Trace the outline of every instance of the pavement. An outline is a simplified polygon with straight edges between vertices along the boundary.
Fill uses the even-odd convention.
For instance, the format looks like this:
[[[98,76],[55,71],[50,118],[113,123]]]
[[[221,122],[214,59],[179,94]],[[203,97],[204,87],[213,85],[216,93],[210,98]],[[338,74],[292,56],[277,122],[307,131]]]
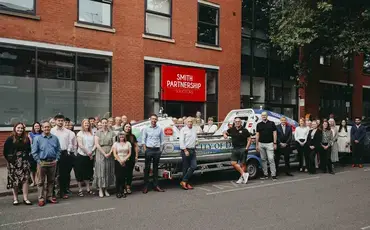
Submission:
[[[141,194],[142,182],[138,180],[133,188],[134,193],[123,199],[118,199],[114,196],[101,198],[95,196],[79,198],[75,195],[67,200],[60,200],[60,203],[43,207],[22,205],[12,206],[12,196],[0,197],[0,229],[54,229],[136,229],[164,230],[185,229],[210,229],[214,230],[237,229],[259,230],[257,229],[286,230],[315,229],[323,230],[330,229],[361,230],[370,229],[370,167],[361,168],[336,168],[336,175],[324,174],[309,175],[305,173],[294,172],[294,177],[281,176],[277,182],[269,180],[251,180],[245,185],[238,185],[233,182],[237,179],[237,174],[233,172],[216,172],[208,173],[194,177],[194,190],[185,191],[180,189],[177,180],[162,181],[161,186],[166,189],[165,194],[151,191],[147,194]],[[32,201],[36,202],[36,193],[29,196]]]

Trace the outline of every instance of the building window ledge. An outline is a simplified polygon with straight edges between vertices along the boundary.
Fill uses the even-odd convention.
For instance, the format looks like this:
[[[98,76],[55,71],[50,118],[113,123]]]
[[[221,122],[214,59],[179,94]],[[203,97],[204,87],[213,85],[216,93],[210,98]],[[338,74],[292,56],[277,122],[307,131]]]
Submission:
[[[76,22],[74,24],[75,28],[76,27],[88,29],[100,31],[112,33],[114,33],[117,31],[113,28],[107,28],[94,25],[90,25],[82,23]]]
[[[218,51],[222,51],[222,48],[221,47],[217,47],[206,45],[196,43],[195,46],[199,48],[214,50]]]
[[[155,40],[165,42],[171,43],[175,43],[175,40],[174,39],[166,38],[159,37],[150,35],[143,34],[142,37],[145,39]]]
[[[4,10],[0,10],[0,14],[8,15],[13,16],[25,18],[30,19],[36,20],[40,20],[41,19],[39,15],[32,15],[24,13],[9,11]]]

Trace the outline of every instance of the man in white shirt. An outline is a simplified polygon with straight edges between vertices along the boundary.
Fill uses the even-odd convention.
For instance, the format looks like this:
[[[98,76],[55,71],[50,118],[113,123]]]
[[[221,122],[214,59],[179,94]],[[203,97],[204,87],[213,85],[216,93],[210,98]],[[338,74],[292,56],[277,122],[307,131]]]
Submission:
[[[186,126],[183,127],[180,132],[180,145],[182,161],[183,171],[183,178],[180,184],[181,186],[184,190],[193,189],[193,188],[188,182],[193,173],[197,167],[197,162],[195,149],[197,138],[197,133],[195,128],[193,128],[193,121],[190,117],[186,119]]]
[[[217,125],[216,125],[213,123],[214,121],[212,117],[210,117],[208,118],[208,122],[205,126],[204,124],[203,132],[207,134],[212,134],[216,132],[218,128]]]
[[[60,193],[60,197],[64,199],[68,199],[69,198],[66,193],[68,188],[68,184],[72,163],[69,156],[72,151],[73,146],[72,142],[73,140],[73,136],[69,130],[64,127],[64,123],[65,117],[61,114],[59,114],[54,117],[56,123],[55,127],[51,129],[51,134],[55,135],[59,140],[61,152],[57,167],[57,174],[59,185]]]

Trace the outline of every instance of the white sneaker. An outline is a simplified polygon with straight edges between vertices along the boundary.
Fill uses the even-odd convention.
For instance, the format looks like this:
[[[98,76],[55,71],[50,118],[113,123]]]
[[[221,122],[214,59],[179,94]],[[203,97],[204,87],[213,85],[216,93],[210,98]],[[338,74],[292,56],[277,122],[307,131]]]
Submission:
[[[244,182],[244,180],[243,176],[239,176],[241,177],[236,181],[236,184],[240,184]]]
[[[107,197],[111,196],[110,195],[106,189],[105,191],[105,196]]]
[[[105,197],[104,196],[102,189],[99,189],[99,197],[101,198]]]
[[[243,177],[244,183],[245,184],[247,184],[249,176],[249,173],[244,173],[242,177]]]

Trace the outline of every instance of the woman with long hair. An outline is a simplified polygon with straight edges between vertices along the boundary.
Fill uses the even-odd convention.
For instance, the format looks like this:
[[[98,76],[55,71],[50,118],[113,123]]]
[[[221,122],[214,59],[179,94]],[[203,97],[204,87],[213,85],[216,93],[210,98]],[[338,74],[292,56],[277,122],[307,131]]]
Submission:
[[[13,130],[10,137],[7,138],[4,144],[4,156],[8,164],[7,165],[8,172],[7,181],[7,189],[13,189],[13,205],[19,205],[18,194],[19,186],[22,185],[23,197],[23,203],[27,205],[33,205],[28,199],[28,190],[30,179],[30,165],[29,160],[31,149],[31,144],[29,139],[25,131],[25,127],[22,123],[18,123],[14,125]]]
[[[331,156],[331,149],[333,145],[333,134],[328,121],[324,121],[322,125],[322,136],[320,154],[320,166],[324,173],[327,173],[329,170],[329,173],[334,174],[332,167]]]
[[[338,148],[338,133],[339,135],[338,129],[337,129],[335,120],[332,118],[330,118],[328,122],[329,122],[329,126],[332,132],[333,136],[332,144],[331,148],[331,152],[330,156],[332,163],[335,163],[339,161],[339,157],[338,152],[339,152]]]
[[[138,154],[139,150],[136,137],[133,133],[132,135],[132,127],[130,123],[126,123],[123,127],[126,134],[126,139],[131,145],[131,155],[126,164],[127,166],[126,189],[125,187],[124,193],[130,194],[132,193],[131,188],[133,175],[133,171],[136,163],[138,159]]]
[[[78,194],[81,198],[84,196],[83,192],[82,183],[85,183],[86,189],[88,195],[93,195],[89,182],[93,175],[93,153],[95,149],[94,141],[94,137],[92,131],[89,120],[85,118],[81,123],[81,131],[77,132],[78,153],[76,157],[75,167],[76,177],[78,184],[79,190]]]
[[[39,122],[35,122],[32,126],[31,132],[29,132],[28,137],[30,141],[30,142],[32,146],[33,139],[38,136],[39,136],[42,134],[41,125]],[[32,180],[32,184],[29,186],[36,186],[36,179],[37,163],[33,158],[32,154],[29,158],[31,175]]]
[[[303,171],[307,172],[308,158],[309,160],[307,148],[306,144],[309,130],[309,128],[305,126],[305,121],[302,117],[299,122],[299,126],[295,129],[294,137],[296,142],[297,151],[298,151],[299,164],[300,172],[304,172]]]
[[[338,131],[338,155],[347,155],[350,153],[350,149],[351,137],[349,130],[347,128],[347,124],[346,120],[342,120]]]
[[[96,132],[95,137],[95,145],[97,149],[95,164],[95,168],[93,186],[99,188],[99,197],[110,196],[107,189],[115,184],[114,165],[114,160],[111,153],[111,149],[113,145],[114,141],[115,134],[112,130],[108,129],[108,121],[105,117],[101,121],[102,128]]]
[[[125,133],[121,132],[118,135],[117,142],[115,142],[112,148],[114,157],[115,157],[115,165],[116,187],[116,194],[117,198],[127,197],[126,196],[126,194],[122,193],[122,188],[125,187],[125,183],[127,175],[127,162],[129,159],[131,155],[131,149],[132,147],[130,143],[126,140],[126,136]]]

